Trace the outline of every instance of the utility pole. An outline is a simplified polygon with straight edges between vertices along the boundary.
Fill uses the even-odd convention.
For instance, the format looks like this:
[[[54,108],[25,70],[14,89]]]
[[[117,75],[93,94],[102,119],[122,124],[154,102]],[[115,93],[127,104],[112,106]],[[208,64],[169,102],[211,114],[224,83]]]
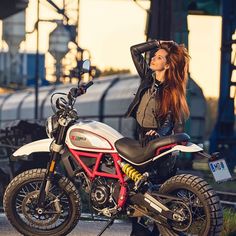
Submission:
[[[35,120],[39,119],[38,118],[38,90],[39,74],[39,0],[37,0],[37,13],[36,30],[36,50],[35,67]]]

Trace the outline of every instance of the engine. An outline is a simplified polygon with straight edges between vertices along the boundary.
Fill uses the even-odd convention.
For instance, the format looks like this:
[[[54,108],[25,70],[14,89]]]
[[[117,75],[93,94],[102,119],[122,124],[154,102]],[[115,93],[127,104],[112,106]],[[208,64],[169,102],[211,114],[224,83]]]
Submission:
[[[92,183],[91,188],[91,195],[90,195],[93,208],[94,209],[99,213],[109,217],[116,213],[117,199],[118,201],[119,193],[120,189],[119,182],[114,180],[115,179],[109,179],[101,177],[97,177]]]

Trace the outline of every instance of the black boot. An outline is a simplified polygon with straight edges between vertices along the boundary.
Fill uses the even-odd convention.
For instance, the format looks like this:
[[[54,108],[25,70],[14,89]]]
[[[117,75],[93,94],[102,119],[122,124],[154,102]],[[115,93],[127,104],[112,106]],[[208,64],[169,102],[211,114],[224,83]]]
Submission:
[[[159,232],[156,226],[155,225],[152,232],[145,226],[145,222],[141,219],[139,223],[138,222],[138,218],[132,218],[132,231],[130,235],[131,236],[158,236],[159,234]]]

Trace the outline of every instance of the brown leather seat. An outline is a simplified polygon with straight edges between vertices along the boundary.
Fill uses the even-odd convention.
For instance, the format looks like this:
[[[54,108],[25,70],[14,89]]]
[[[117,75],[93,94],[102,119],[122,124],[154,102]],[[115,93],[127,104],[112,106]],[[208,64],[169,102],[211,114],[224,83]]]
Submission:
[[[142,147],[138,141],[128,138],[124,138],[120,139],[115,142],[115,146],[119,154],[120,154],[127,160],[133,163],[134,164],[140,165],[140,164],[145,162],[155,156],[155,151],[156,153],[157,148],[171,144],[177,143],[186,142],[190,140],[190,137],[185,133],[178,133],[178,134],[162,137],[153,140],[148,143],[146,147]]]

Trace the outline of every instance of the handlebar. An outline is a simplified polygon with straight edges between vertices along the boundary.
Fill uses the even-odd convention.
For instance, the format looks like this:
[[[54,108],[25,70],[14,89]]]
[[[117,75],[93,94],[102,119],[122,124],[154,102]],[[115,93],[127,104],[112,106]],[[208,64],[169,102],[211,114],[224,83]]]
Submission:
[[[93,85],[93,81],[91,81],[85,85],[86,89],[86,90],[91,86]]]
[[[85,93],[86,93],[86,91],[89,87],[93,85],[93,81],[91,81],[86,84],[84,84],[76,88],[71,88],[68,94],[68,98],[70,105],[72,101],[72,100]]]

